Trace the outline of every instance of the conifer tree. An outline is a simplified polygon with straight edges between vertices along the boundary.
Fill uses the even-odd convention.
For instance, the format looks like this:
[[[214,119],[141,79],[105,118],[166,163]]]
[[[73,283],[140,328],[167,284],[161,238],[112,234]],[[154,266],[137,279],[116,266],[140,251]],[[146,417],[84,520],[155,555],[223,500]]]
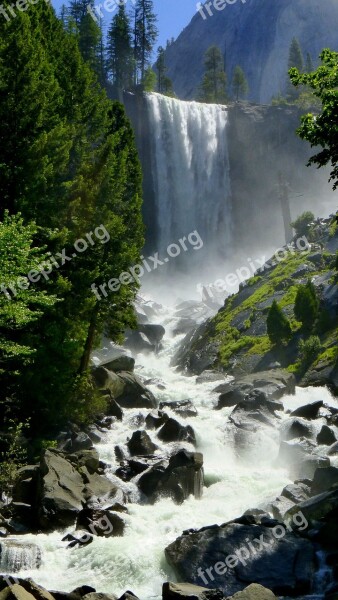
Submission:
[[[134,43],[135,58],[139,74],[139,81],[142,83],[144,79],[147,67],[150,65],[153,49],[158,36],[157,21],[157,17],[154,11],[153,0],[136,0],[135,11],[135,20]]]
[[[287,342],[291,337],[292,333],[290,324],[287,318],[284,314],[278,303],[274,300],[269,310],[267,318],[267,330],[269,338],[272,343],[276,345],[280,345],[284,342]]]
[[[234,72],[232,82],[232,88],[234,96],[237,102],[241,98],[243,98],[247,96],[249,89],[248,83],[244,73],[240,66],[236,66]]]
[[[300,285],[298,289],[294,309],[295,318],[302,323],[304,329],[308,331],[312,331],[319,313],[319,301],[317,297],[316,290],[310,279],[306,285]]]
[[[134,69],[133,60],[132,39],[129,18],[126,12],[124,3],[119,8],[118,12],[114,17],[108,32],[107,41],[107,68],[109,77],[111,78],[117,92],[119,98],[123,90],[132,88],[133,82],[133,71]]]
[[[165,59],[165,52],[164,47],[160,46],[157,53],[157,60],[155,66],[157,73],[157,92],[167,95],[173,95],[173,87],[171,79],[167,75],[167,69]]]
[[[290,47],[289,52],[288,67],[288,71],[292,68],[297,68],[301,74],[304,70],[304,62],[301,47],[299,42],[297,38],[293,38]],[[296,89],[290,82],[289,77],[287,80],[287,97],[289,100],[293,100],[297,99],[301,91]]]
[[[227,100],[226,87],[227,81],[226,74],[224,70],[224,63],[220,49],[216,46],[211,46],[207,51],[205,55],[205,59],[204,63],[205,67],[205,72],[200,89],[199,99],[203,102],[212,103],[225,103]]]

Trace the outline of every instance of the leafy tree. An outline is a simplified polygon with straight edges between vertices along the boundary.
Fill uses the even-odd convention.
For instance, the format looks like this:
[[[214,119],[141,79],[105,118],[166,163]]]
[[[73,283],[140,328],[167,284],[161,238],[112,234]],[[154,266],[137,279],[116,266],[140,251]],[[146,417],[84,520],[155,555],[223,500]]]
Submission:
[[[120,97],[123,90],[130,89],[133,85],[133,72],[134,68],[133,59],[132,38],[129,18],[126,13],[125,4],[119,6],[118,13],[114,16],[109,29],[107,38],[107,63],[108,75],[111,77],[117,92],[117,96]]]
[[[270,341],[275,345],[281,345],[286,342],[291,338],[292,334],[290,323],[277,302],[274,300],[269,310],[267,318],[267,330]]]
[[[248,83],[244,73],[240,66],[236,66],[234,72],[232,82],[232,88],[234,96],[237,102],[241,98],[246,97],[248,93],[249,89]]]
[[[304,330],[311,331],[318,316],[319,310],[319,301],[317,297],[316,290],[312,282],[309,279],[306,285],[300,285],[298,288],[294,308],[294,313],[297,320],[302,323]]]
[[[295,221],[291,223],[291,226],[295,229],[297,236],[302,236],[306,235],[309,231],[310,224],[315,220],[315,218],[314,214],[310,211],[306,211],[300,215]]]
[[[157,21],[157,17],[154,11],[153,0],[136,0],[135,11],[134,47],[135,59],[139,73],[139,79],[142,84],[145,78],[147,68],[150,65],[153,49],[158,36]]]
[[[288,70],[295,68],[301,73],[304,71],[304,62],[301,48],[299,42],[297,38],[293,38],[290,46],[289,53],[288,66]],[[294,100],[298,97],[299,93],[290,83],[288,79],[287,88],[287,96],[289,100]]]
[[[315,164],[320,168],[331,163],[332,169],[329,180],[334,182],[333,188],[338,189],[338,137],[337,133],[338,125],[338,52],[326,49],[320,54],[321,65],[317,70],[312,73],[303,74],[299,69],[295,68],[291,69],[289,74],[291,81],[295,86],[304,85],[308,86],[313,92],[316,98],[320,100],[322,107],[320,114],[307,114],[302,117],[301,126],[298,130],[298,135],[303,139],[308,141],[314,147],[321,146],[323,149],[310,158],[308,165]]]
[[[213,103],[225,103],[227,100],[226,87],[227,81],[226,74],[224,70],[224,63],[220,49],[216,46],[212,46],[206,51],[204,64],[205,68],[205,72],[201,86],[199,98],[202,102]]]
[[[155,90],[156,88],[157,78],[156,74],[151,67],[148,67],[145,72],[145,74],[143,80],[143,88],[145,92],[151,92]]]

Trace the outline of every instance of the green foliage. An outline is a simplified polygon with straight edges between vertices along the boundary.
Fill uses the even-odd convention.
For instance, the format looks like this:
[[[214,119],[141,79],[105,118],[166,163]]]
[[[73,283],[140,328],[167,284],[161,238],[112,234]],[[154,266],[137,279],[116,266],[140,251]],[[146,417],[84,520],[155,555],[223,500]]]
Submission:
[[[311,281],[309,280],[306,285],[300,285],[297,292],[294,309],[294,313],[297,320],[302,323],[304,329],[309,331],[313,328],[319,312],[319,300],[318,300],[315,288]]]
[[[318,336],[312,335],[306,340],[300,340],[299,347],[300,354],[301,360],[301,364],[303,368],[308,368],[315,360],[319,354],[321,350],[321,344],[320,340]]]
[[[295,221],[291,223],[291,226],[295,229],[297,237],[301,237],[308,234],[310,224],[314,221],[315,217],[313,213],[309,211],[305,211],[307,212],[302,213]]]
[[[237,102],[241,98],[248,96],[249,88],[248,83],[244,73],[241,67],[237,65],[234,70],[232,81],[232,88],[233,94]]]
[[[165,59],[165,52],[164,47],[160,46],[157,53],[157,60],[155,66],[157,73],[157,91],[165,95],[174,96],[173,85],[171,79],[167,75],[167,69]]]
[[[151,92],[155,90],[157,82],[157,78],[156,74],[151,67],[148,67],[145,71],[144,77],[142,81],[142,86],[144,91],[147,92]]]
[[[303,72],[304,68],[304,64],[302,52],[299,41],[294,37],[290,46],[289,53],[288,66],[288,70],[295,68],[301,73]],[[292,101],[299,97],[299,92],[294,88],[288,79],[287,88],[287,98]]]
[[[90,286],[105,284],[139,261],[140,250],[143,244],[143,228],[141,215],[142,177],[133,132],[122,106],[108,100],[89,65],[80,55],[78,28],[88,15],[85,2],[75,6],[83,11],[73,15],[74,33],[67,32],[48,4],[38,3],[3,26],[0,42],[0,188],[5,241],[11,239],[7,252],[0,253],[0,282],[7,283],[9,277],[24,276],[46,257],[46,253],[73,255],[75,241],[103,225],[107,235],[104,243],[98,239],[82,254],[51,272],[49,281],[19,292],[14,301],[8,302],[4,294],[0,297],[1,329],[0,342],[1,396],[9,400],[22,421],[30,414],[35,434],[58,426],[73,415],[83,420],[102,408],[91,395],[74,393],[74,381],[87,373],[91,351],[104,331],[115,340],[120,339],[122,332],[135,321],[132,305],[138,287],[136,283],[121,287],[121,291],[97,298]],[[3,211],[7,208],[11,214],[22,212],[22,221],[9,222]]]
[[[281,345],[286,342],[291,338],[292,334],[291,327],[289,322],[287,318],[275,299],[272,304],[268,313],[267,320],[267,330],[269,338],[272,344]]]
[[[18,470],[26,464],[26,459],[27,455],[22,443],[23,441],[23,431],[27,428],[27,424],[10,421],[6,430],[5,439],[1,440],[1,445],[6,448],[0,452],[0,500],[10,495]]]
[[[284,106],[288,105],[288,100],[279,92],[277,95],[272,98],[271,104],[274,106]]]
[[[116,90],[118,97],[123,90],[127,90],[132,88],[135,68],[134,61],[134,55],[132,47],[132,36],[129,18],[126,12],[125,4],[124,3],[119,6],[118,12],[113,18],[107,36],[107,69],[108,75],[111,79]]]
[[[144,82],[147,68],[150,66],[154,47],[158,36],[157,22],[157,18],[154,12],[153,0],[136,0],[134,15],[134,52],[135,62],[138,72],[138,81]]]
[[[205,73],[200,88],[199,99],[201,102],[225,104],[227,100],[226,85],[227,87],[227,79],[224,67],[224,61],[220,49],[216,46],[211,46],[206,52],[204,61]]]
[[[322,150],[310,158],[309,165],[314,164],[321,167],[331,164],[332,169],[330,175],[330,181],[334,182],[334,189],[338,188],[338,122],[337,118],[338,98],[338,53],[325,48],[320,56],[321,64],[317,70],[311,73],[307,73],[303,74],[300,69],[292,68],[289,73],[291,81],[294,86],[304,85],[313,92],[314,96],[319,100],[322,106],[320,113],[316,115],[312,113],[308,113],[302,117],[301,125],[297,132],[301,138],[308,141],[312,147],[322,146]]]

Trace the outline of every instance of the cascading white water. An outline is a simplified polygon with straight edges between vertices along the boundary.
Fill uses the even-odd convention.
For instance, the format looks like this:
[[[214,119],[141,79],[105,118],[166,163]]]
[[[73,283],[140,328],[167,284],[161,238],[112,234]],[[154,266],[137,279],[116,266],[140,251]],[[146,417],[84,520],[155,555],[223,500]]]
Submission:
[[[239,516],[247,509],[260,506],[275,498],[290,481],[285,470],[276,467],[275,461],[279,446],[279,432],[271,429],[271,437],[267,437],[257,444],[254,454],[245,461],[236,458],[233,440],[227,437],[227,417],[233,409],[225,408],[217,412],[213,408],[219,396],[212,391],[218,383],[196,383],[196,377],[186,377],[177,373],[169,366],[171,358],[182,338],[171,333],[178,321],[173,315],[173,309],[165,309],[156,320],[165,326],[167,332],[163,342],[163,350],[157,355],[138,354],[136,372],[146,379],[151,378],[154,382],[148,385],[159,401],[168,401],[192,399],[198,411],[198,416],[181,421],[191,425],[195,430],[198,451],[202,452],[204,457],[205,483],[202,498],[198,500],[191,496],[181,505],[175,505],[171,499],[162,499],[154,505],[139,504],[140,495],[134,482],[127,483],[117,480],[129,495],[128,515],[124,515],[127,526],[123,537],[112,538],[96,537],[90,545],[78,548],[67,549],[67,543],[61,541],[65,533],[57,532],[47,535],[25,535],[23,541],[36,543],[42,550],[42,566],[38,569],[23,570],[16,575],[25,577],[29,576],[48,589],[69,591],[82,584],[93,585],[98,591],[119,594],[130,588],[143,600],[160,597],[162,582],[174,578],[165,560],[164,549],[186,529],[214,524],[220,524]],[[124,410],[125,416],[122,422],[115,422],[103,442],[97,446],[102,460],[110,465],[110,477],[115,480],[114,472],[118,465],[114,452],[115,444],[125,444],[138,426],[140,413],[145,416],[149,410]],[[285,398],[286,408],[293,407],[318,399],[318,393],[327,403],[334,401],[326,389],[298,390],[297,395]],[[149,434],[160,449],[159,453],[168,452],[168,444],[162,444],[152,429]],[[169,412],[174,418],[181,420],[177,415]],[[186,448],[193,450],[192,445],[186,444]]]
[[[162,253],[167,247],[192,231],[197,230],[208,248],[208,256],[211,261],[214,256],[224,256],[231,242],[231,199],[227,137],[228,114],[225,106],[182,101],[151,92],[146,96],[152,148],[152,170],[155,187],[155,197],[159,246],[155,249]]]

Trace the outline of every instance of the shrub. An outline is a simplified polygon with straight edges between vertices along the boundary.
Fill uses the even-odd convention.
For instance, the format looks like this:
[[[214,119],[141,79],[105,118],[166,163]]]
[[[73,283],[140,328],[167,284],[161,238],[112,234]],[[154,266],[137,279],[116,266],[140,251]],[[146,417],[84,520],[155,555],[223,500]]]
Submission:
[[[299,348],[302,366],[307,367],[311,365],[320,353],[321,349],[321,344],[320,340],[318,336],[313,335],[309,337],[306,341],[301,340],[299,344]]]
[[[315,288],[312,282],[309,279],[306,285],[300,285],[297,292],[294,308],[294,313],[297,320],[302,323],[304,329],[311,331],[318,316],[319,310],[319,301],[317,297]]]
[[[267,318],[267,330],[269,338],[272,343],[276,345],[280,345],[284,342],[286,342],[291,338],[292,334],[291,326],[289,321],[276,301],[274,300],[270,309],[269,310]]]
[[[291,223],[291,226],[295,229],[297,236],[302,236],[306,235],[309,231],[309,227],[312,222],[314,221],[315,217],[313,213],[309,211],[305,211],[307,212],[302,213],[295,221]]]
[[[23,431],[28,424],[16,423],[12,421],[9,425],[7,432],[5,441],[6,449],[0,453],[0,498],[2,499],[8,497],[11,492],[18,470],[26,464],[26,451],[22,444],[23,440]]]

